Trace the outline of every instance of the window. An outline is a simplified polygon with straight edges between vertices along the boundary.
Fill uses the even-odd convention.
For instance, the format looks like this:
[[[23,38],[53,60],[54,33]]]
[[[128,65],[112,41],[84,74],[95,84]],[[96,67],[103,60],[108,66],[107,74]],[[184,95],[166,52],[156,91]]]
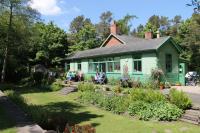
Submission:
[[[99,63],[89,63],[89,72],[97,72],[99,67],[98,64]]]
[[[172,55],[170,54],[166,54],[166,61],[165,59],[166,63],[166,72],[172,72]]]
[[[120,71],[120,58],[109,58],[111,57],[103,59],[102,59],[98,61],[98,59],[96,59],[92,61],[90,59],[89,66],[89,72],[98,72],[96,71],[101,72],[109,72],[113,73],[111,72],[119,73]],[[97,62],[94,62],[95,61]]]
[[[114,71],[113,66],[113,62],[108,62],[107,65],[107,71],[109,72],[113,72]]]
[[[120,61],[116,62],[114,62],[114,72],[120,72]]]
[[[78,70],[81,71],[81,63],[78,63]]]
[[[142,72],[142,63],[141,56],[137,55],[133,57],[133,71],[136,72]]]

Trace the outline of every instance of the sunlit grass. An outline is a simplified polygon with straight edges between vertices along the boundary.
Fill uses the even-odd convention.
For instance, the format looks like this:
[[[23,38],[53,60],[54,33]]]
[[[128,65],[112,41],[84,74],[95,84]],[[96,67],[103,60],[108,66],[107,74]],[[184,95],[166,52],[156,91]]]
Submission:
[[[200,131],[200,127],[198,126],[193,125],[181,122],[165,122],[147,121],[143,121],[135,119],[120,115],[116,115],[110,112],[102,110],[93,106],[82,105],[78,103],[75,99],[78,98],[78,93],[73,93],[66,96],[62,96],[57,92],[39,92],[35,93],[30,93],[22,94],[22,96],[26,97],[29,103],[38,105],[45,106],[51,110],[52,106],[57,105],[58,105],[60,106],[56,107],[57,111],[62,111],[65,109],[63,108],[68,108],[68,104],[70,103],[81,107],[72,108],[70,112],[73,112],[73,115],[77,115],[78,113],[78,117],[73,117],[71,118],[78,119],[79,119],[80,123],[92,123],[95,127],[97,131],[97,133],[150,133],[154,132],[159,133],[164,133],[170,130],[173,133],[199,133]],[[84,113],[91,114],[86,116]],[[51,106],[47,106],[47,105],[51,105]],[[67,111],[64,113],[68,113]],[[66,106],[65,104],[66,101]],[[60,102],[61,104],[59,105]],[[73,120],[76,121],[78,120]]]

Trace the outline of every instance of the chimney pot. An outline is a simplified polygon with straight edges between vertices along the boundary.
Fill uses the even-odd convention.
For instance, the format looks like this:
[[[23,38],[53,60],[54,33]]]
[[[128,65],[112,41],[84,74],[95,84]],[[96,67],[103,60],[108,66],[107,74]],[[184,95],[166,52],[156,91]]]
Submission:
[[[157,38],[160,38],[160,31],[159,30],[155,33],[157,33]]]
[[[151,32],[146,32],[145,35],[145,39],[153,39],[153,33]]]

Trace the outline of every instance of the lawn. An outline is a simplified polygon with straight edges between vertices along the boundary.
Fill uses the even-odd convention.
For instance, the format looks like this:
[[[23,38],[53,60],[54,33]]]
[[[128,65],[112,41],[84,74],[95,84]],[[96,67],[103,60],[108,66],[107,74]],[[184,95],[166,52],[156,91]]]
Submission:
[[[5,112],[5,111],[1,106],[0,104],[0,133],[16,133],[16,128],[13,126],[15,126],[13,120],[12,122],[11,118],[9,118]]]
[[[71,122],[84,124],[85,123],[92,123],[95,127],[97,131],[97,133],[150,133],[154,132],[159,133],[198,133],[200,132],[200,127],[198,126],[193,125],[181,122],[165,122],[147,121],[143,121],[131,118],[124,116],[116,115],[110,112],[99,109],[93,106],[88,106],[80,104],[74,100],[78,97],[78,93],[75,93],[65,96],[60,95],[58,92],[38,92],[24,93],[24,92],[20,94],[27,99],[28,103],[37,105],[51,112],[62,112],[68,119]]]

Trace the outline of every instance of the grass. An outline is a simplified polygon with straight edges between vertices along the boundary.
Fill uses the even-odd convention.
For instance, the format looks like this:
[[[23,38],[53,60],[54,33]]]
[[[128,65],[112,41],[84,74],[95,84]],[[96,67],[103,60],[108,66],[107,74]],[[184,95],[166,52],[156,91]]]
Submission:
[[[100,109],[93,106],[82,105],[75,101],[79,94],[77,93],[73,93],[66,96],[62,96],[57,92],[38,92],[38,90],[35,94],[34,92],[28,93],[24,93],[26,92],[21,93],[22,96],[26,98],[29,104],[34,104],[39,106],[47,111],[56,113],[60,111],[64,118],[65,117],[72,123],[78,123],[82,124],[87,123],[92,123],[94,127],[95,126],[97,133],[153,133],[151,132],[162,133],[169,132],[169,130],[173,133],[199,133],[200,129],[200,127],[190,124],[177,121],[178,122],[166,122],[146,121],[142,121],[124,116],[120,115],[116,115],[106,111]]]
[[[16,133],[16,130],[14,122],[11,120],[12,119],[8,117],[5,111],[1,106],[0,104],[0,133]]]

